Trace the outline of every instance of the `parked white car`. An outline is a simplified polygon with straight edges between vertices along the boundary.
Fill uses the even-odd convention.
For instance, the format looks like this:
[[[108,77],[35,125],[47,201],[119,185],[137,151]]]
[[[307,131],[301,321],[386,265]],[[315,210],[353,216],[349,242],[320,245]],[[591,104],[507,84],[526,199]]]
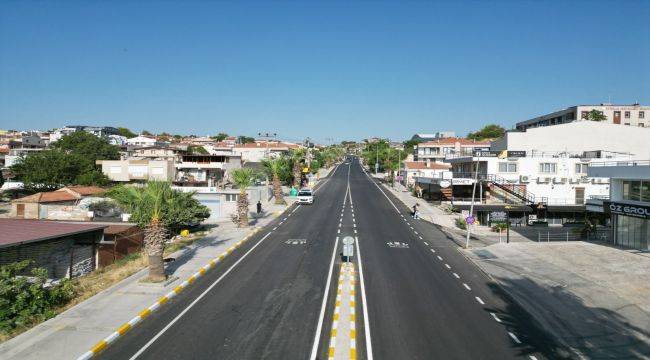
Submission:
[[[308,188],[302,188],[298,193],[297,198],[297,202],[300,204],[313,204],[314,198],[312,190]]]

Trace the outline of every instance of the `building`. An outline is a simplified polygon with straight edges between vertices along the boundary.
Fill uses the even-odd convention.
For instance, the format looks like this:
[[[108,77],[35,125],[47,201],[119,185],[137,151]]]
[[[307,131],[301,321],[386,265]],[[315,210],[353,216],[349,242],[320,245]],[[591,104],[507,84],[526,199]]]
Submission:
[[[180,186],[203,187],[215,187],[219,185],[223,185],[228,170],[234,169],[242,167],[242,156],[231,152],[219,155],[203,154],[186,154],[182,155],[180,161],[175,163],[176,175],[174,185]]]
[[[648,118],[650,107],[642,105],[638,104],[626,105],[600,104],[601,105],[578,105],[520,122],[516,123],[516,129],[520,130],[524,130],[532,128],[556,125],[579,121],[588,121],[588,115],[591,111],[595,110],[603,114],[607,118],[603,122],[614,124],[626,125],[640,127],[645,127],[650,126],[650,122]]]
[[[89,202],[83,200],[94,197],[97,198],[102,196],[106,190],[95,186],[68,186],[55,191],[45,192],[41,192],[14,200],[11,203],[10,217],[16,218],[27,219],[58,220],[77,220],[86,221],[92,218],[87,206]]]
[[[100,243],[103,239],[105,225],[89,224],[79,224],[49,221],[14,219],[0,219],[0,265],[4,265],[25,260],[33,261],[33,267],[41,267],[47,270],[49,278],[57,279],[62,278],[72,278],[84,275],[97,268],[97,250]],[[31,266],[24,275],[30,275]]]
[[[5,162],[4,166],[8,168],[15,164],[18,160],[18,159],[31,153],[44,150],[44,148],[14,148],[10,149],[7,155],[5,155]]]
[[[415,185],[415,180],[417,177],[432,178],[441,178],[445,172],[449,172],[451,165],[444,163],[439,163],[428,161],[423,162],[407,161],[403,161],[400,165],[400,182],[407,187],[411,187]]]
[[[428,160],[436,162],[441,162],[451,156],[471,155],[476,151],[489,150],[490,146],[490,141],[478,141],[461,138],[451,137],[453,138],[442,138],[417,144],[414,150],[414,157],[416,161],[424,161]]]
[[[117,128],[108,126],[96,126],[74,125],[69,125],[62,128],[55,130],[50,136],[50,141],[53,142],[57,141],[64,136],[71,134],[78,131],[85,131],[94,135],[98,137],[107,137],[111,135],[119,135],[119,131]]]
[[[275,157],[279,156],[283,154],[288,154],[290,150],[301,148],[301,145],[286,142],[266,141],[257,141],[253,143],[237,144],[233,147],[233,152],[240,155],[243,162],[259,162],[266,158]]]
[[[173,188],[180,191],[190,191],[194,193],[193,197],[201,203],[210,209],[210,217],[204,221],[210,223],[231,218],[232,215],[236,214],[237,208],[237,202],[239,198],[239,189],[230,189],[215,187],[188,187],[174,186]],[[272,196],[272,189],[267,186],[252,186],[247,189],[247,195],[249,203],[253,205],[259,201],[263,204],[263,208],[265,208]],[[249,210],[254,211],[254,205]],[[251,218],[255,215],[250,214]]]
[[[553,154],[562,152],[571,153],[596,152],[601,150],[601,155],[594,153],[591,157],[622,157],[650,159],[650,146],[647,145],[650,138],[650,128],[644,128],[621,126],[608,123],[588,121],[577,121],[566,124],[528,129],[524,131],[508,131],[502,138],[492,142],[490,150],[497,151],[509,150],[514,151],[524,151],[532,156],[541,156],[545,153]]]
[[[424,141],[430,141],[443,138],[452,138],[456,137],[455,132],[453,131],[440,131],[442,132],[428,133],[422,133],[414,134],[411,138],[411,140]]]
[[[605,177],[611,179],[609,199],[600,201],[601,206],[600,210],[597,203],[592,205],[594,213],[603,213],[610,217],[612,226],[612,237],[615,245],[647,251],[650,250],[650,160],[633,161],[605,161],[592,163],[588,171],[589,177]]]
[[[167,143],[160,141],[156,140],[155,138],[142,135],[139,135],[139,136],[132,138],[127,139],[126,142],[127,145],[137,147],[146,147],[161,146],[165,146],[168,144]]]
[[[108,137],[107,138],[110,144],[122,147],[127,145],[127,140],[128,140],[125,136],[117,135],[108,135]]]
[[[149,180],[164,181],[174,181],[176,174],[174,165],[176,161],[167,159],[159,160],[132,158],[134,159],[110,160],[97,160],[97,164],[101,166],[102,172],[111,180],[117,182],[144,182]]]

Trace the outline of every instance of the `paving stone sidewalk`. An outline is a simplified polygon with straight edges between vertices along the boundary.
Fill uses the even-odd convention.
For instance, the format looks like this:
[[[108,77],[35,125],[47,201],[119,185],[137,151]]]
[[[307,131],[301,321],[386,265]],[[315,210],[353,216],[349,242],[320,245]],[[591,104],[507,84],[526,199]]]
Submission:
[[[256,228],[264,227],[287,207],[283,205],[267,204],[265,215],[253,220],[254,226],[247,228],[238,228],[230,221],[219,222],[205,238],[169,256],[177,259],[166,267],[170,278],[178,278],[165,286],[143,284],[138,282],[148,274],[146,268],[47,321],[10,340],[0,344],[0,359],[74,359],[136,315],[190,276],[212,259],[249,234]]]

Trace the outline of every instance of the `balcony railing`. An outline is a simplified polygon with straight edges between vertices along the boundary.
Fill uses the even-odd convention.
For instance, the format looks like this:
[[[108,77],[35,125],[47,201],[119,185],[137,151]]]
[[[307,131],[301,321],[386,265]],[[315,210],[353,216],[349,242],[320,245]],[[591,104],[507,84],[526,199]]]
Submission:
[[[596,162],[592,162],[588,165],[591,167],[603,167],[626,166],[650,166],[650,160],[632,160],[628,161],[612,161]]]

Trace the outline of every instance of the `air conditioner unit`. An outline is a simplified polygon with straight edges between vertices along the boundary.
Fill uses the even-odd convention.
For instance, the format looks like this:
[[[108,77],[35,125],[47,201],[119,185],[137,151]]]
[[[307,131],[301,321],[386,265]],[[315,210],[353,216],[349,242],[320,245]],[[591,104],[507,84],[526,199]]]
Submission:
[[[538,177],[537,182],[540,183],[549,183],[551,179],[552,178],[544,177]]]
[[[567,180],[567,178],[559,178],[555,177],[557,178],[553,178],[553,183],[556,184],[564,184]]]
[[[591,182],[591,179],[586,177],[584,177],[580,179],[580,182],[586,184]]]
[[[593,184],[609,184],[609,179],[607,178],[593,178]]]
[[[530,181],[530,177],[526,175],[520,175],[519,180],[522,183],[529,183]]]
[[[580,179],[578,178],[569,178],[569,183],[574,184],[576,184],[580,182]]]

